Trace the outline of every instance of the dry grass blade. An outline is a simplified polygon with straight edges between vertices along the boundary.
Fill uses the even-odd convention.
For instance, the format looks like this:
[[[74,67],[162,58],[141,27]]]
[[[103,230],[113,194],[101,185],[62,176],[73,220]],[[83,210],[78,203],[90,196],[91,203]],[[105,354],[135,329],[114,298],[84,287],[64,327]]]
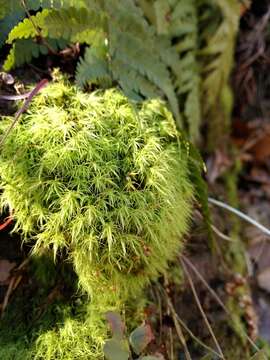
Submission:
[[[226,241],[233,242],[234,240],[225,234],[220,231],[217,227],[212,224],[211,227],[215,234],[221,238],[222,239]]]
[[[181,256],[180,260],[182,264],[184,263],[192,269],[195,274],[198,278],[203,284],[210,293],[212,296],[230,318],[232,318],[231,314],[223,302],[217,294],[210,286],[197,269],[193,264],[186,256],[182,255]],[[258,353],[260,350],[258,347],[250,337],[245,333],[246,334],[244,334],[248,341]],[[267,360],[266,356],[264,360]]]
[[[177,314],[170,299],[166,293],[166,298],[168,307],[172,316],[175,328],[180,341],[182,344],[186,358],[188,360],[192,360],[192,359],[187,346],[183,333],[181,327],[177,318]]]
[[[208,329],[212,337],[218,351],[222,359],[225,359],[221,348],[214,333],[212,328],[204,311],[201,304],[197,293],[192,279],[186,267],[184,262],[181,260],[182,265],[184,272],[187,277],[189,283],[195,300],[199,310],[200,310],[201,314]]]
[[[173,316],[173,320],[176,320],[182,328],[186,329],[185,330],[191,338],[192,339],[196,342],[203,348],[211,353],[217,357],[220,358],[220,354],[218,353],[210,347],[205,344],[194,334],[193,333],[179,316],[176,311],[170,298],[164,289],[160,286],[160,290],[163,294],[165,298],[169,308],[170,312]]]
[[[247,222],[251,224],[259,229],[265,234],[269,236],[270,236],[270,230],[264,226],[253,219],[249,216],[238,210],[225,203],[212,198],[208,198],[208,201],[212,204],[222,208],[233,213]]]

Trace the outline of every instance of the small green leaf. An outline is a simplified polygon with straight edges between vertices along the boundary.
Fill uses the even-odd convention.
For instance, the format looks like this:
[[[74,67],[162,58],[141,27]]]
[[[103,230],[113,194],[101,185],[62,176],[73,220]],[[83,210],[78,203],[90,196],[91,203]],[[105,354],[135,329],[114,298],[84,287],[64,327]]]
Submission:
[[[103,349],[105,356],[108,360],[128,360],[130,354],[127,345],[126,341],[120,340],[114,338],[106,341]]]
[[[134,330],[130,335],[129,340],[132,347],[135,353],[138,355],[141,353],[154,338],[151,328],[149,325],[142,325]]]
[[[109,311],[105,314],[106,316],[106,318],[110,325],[113,336],[113,337],[117,337],[119,339],[123,339],[124,336],[125,326],[122,320],[120,315],[117,313]]]

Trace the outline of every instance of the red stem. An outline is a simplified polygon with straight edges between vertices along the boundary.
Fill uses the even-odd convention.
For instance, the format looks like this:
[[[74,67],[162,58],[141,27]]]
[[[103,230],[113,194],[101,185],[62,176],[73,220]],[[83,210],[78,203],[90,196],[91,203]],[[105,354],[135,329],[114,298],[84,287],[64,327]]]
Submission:
[[[9,217],[5,219],[4,223],[0,225],[0,231],[4,230],[5,228],[13,222],[13,218],[14,217],[10,216]]]

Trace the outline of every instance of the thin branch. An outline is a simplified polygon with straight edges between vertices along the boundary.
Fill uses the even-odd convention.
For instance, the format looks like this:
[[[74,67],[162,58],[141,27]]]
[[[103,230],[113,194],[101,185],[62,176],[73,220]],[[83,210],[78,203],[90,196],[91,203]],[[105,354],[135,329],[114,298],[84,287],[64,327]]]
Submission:
[[[29,106],[31,101],[36,94],[45,86],[47,85],[48,81],[47,79],[44,79],[40,81],[30,93],[28,97],[21,108],[16,113],[13,121],[9,128],[8,128],[0,141],[0,147],[2,147],[8,136],[12,130],[15,126],[18,121],[21,114],[25,111],[26,111]]]
[[[14,282],[15,284],[16,277],[12,277],[9,283],[9,285],[7,291],[5,295],[4,300],[1,307],[1,318],[3,318],[5,310],[8,304],[9,300],[10,297],[13,290]]]
[[[225,203],[212,198],[208,198],[208,200],[210,203],[227,210],[241,218],[247,222],[251,224],[259,229],[265,234],[269,236],[270,236],[270,230],[250,217],[239,210],[236,209]]]
[[[192,279],[186,267],[184,262],[181,259],[182,265],[184,271],[186,275],[192,291],[194,298],[206,325],[211,335],[219,353],[223,360],[224,359],[225,359],[221,348],[217,340],[212,328],[204,311],[201,304],[197,293]]]

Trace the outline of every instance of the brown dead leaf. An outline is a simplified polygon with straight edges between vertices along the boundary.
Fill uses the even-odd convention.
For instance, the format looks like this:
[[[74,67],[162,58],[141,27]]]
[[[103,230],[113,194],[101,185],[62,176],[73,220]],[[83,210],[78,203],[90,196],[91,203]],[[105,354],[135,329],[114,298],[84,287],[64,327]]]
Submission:
[[[12,270],[16,265],[16,263],[15,262],[11,262],[7,260],[3,259],[1,260],[0,261],[0,283],[1,285],[6,284],[10,276]]]
[[[266,132],[259,140],[250,150],[254,155],[256,161],[263,162],[268,159],[269,159],[270,155],[270,132]]]
[[[241,0],[240,9],[240,14],[241,16],[245,15],[245,14],[249,9],[251,5],[251,1],[249,0],[243,0],[242,2]]]
[[[258,183],[263,184],[269,185],[270,183],[270,175],[268,171],[262,168],[255,166],[253,166],[250,171],[250,174],[248,178],[253,181]]]
[[[219,149],[215,151],[214,155],[207,160],[207,172],[206,176],[209,183],[213,184],[217,178],[218,178],[227,170],[232,166],[232,161],[227,154],[223,151]]]

